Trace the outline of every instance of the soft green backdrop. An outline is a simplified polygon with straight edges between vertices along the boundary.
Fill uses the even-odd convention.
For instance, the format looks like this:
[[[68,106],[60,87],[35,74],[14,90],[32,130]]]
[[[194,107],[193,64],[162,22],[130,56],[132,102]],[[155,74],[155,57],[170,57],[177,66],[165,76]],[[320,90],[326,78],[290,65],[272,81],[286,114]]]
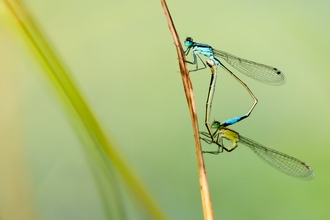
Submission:
[[[329,1],[272,1],[218,1],[167,1],[181,39],[190,36],[198,42],[210,44],[214,47],[244,58],[275,66],[284,72],[288,82],[282,87],[273,87],[262,84],[239,74],[259,99],[259,103],[250,118],[232,127],[240,133],[265,145],[308,162],[315,171],[315,179],[311,181],[301,181],[281,174],[264,163],[242,145],[231,153],[224,153],[217,156],[205,155],[215,219],[330,219],[330,186],[330,147],[329,133],[330,93],[330,27]],[[159,1],[80,1],[30,0],[25,3],[44,32],[74,75],[75,80],[107,132],[117,141],[126,157],[171,219],[202,219],[202,214],[195,151],[189,114],[183,91],[174,45]],[[0,51],[1,55],[8,58],[19,76],[23,139],[31,167],[38,208],[38,214],[41,219],[105,219],[95,186],[78,139],[58,98],[28,52],[1,28],[2,43],[8,49]],[[253,102],[242,87],[226,73],[221,71],[219,75],[213,109],[212,119],[223,120],[245,113]],[[210,75],[208,70],[191,73],[197,103],[201,131],[205,130],[203,125],[205,104]]]

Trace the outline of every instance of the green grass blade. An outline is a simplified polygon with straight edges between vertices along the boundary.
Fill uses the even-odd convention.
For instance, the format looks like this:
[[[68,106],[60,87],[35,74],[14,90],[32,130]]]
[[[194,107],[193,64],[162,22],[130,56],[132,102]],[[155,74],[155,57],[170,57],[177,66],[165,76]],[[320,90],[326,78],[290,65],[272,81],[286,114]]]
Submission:
[[[141,182],[134,173],[128,164],[121,158],[123,158],[115,149],[114,145],[109,141],[93,113],[72,80],[67,70],[55,54],[37,27],[28,13],[18,1],[11,1],[7,0],[2,2],[16,22],[16,28],[37,59],[39,64],[43,67],[46,77],[51,81],[51,85],[55,88],[63,101],[71,116],[73,115],[71,122],[75,125],[76,130],[85,143],[83,146],[88,155],[93,155],[88,159],[94,172],[94,176],[98,179],[97,169],[101,168],[102,172],[106,173],[108,183],[118,185],[118,179],[112,178],[118,174],[135,197],[142,206],[152,219],[165,219],[164,215]],[[108,190],[102,181],[97,184],[103,192]],[[103,198],[106,210],[110,202]],[[117,202],[119,202],[120,198],[117,198]],[[122,214],[117,215],[122,217]]]

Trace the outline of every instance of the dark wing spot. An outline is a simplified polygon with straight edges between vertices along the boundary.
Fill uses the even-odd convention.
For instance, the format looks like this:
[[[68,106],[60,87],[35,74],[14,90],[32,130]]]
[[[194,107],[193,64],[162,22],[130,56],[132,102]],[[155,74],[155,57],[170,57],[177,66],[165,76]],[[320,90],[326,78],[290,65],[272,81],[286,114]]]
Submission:
[[[274,72],[275,70],[277,74],[280,75],[281,73],[281,71],[276,68],[273,68]]]

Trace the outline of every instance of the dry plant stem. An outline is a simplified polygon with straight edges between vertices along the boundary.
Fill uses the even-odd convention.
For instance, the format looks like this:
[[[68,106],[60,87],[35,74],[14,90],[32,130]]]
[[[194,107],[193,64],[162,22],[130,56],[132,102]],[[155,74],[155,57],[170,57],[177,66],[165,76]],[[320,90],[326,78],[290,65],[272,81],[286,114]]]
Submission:
[[[172,19],[165,0],[161,0],[161,2],[168,24],[170,31],[172,35],[178,56],[179,66],[185,93],[191,117],[195,141],[197,158],[198,166],[198,170],[200,182],[200,186],[202,202],[203,207],[204,219],[210,220],[214,219],[211,200],[209,190],[204,162],[202,152],[199,134],[199,129],[198,125],[197,114],[192,85],[189,74],[189,69],[188,71],[187,65],[185,61],[185,55],[183,51],[182,47]]]

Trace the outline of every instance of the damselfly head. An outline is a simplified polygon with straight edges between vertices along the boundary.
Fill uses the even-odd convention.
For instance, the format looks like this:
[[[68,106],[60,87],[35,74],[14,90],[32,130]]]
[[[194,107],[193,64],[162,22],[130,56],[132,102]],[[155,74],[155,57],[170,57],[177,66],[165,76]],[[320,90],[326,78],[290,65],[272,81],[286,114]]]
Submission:
[[[188,47],[191,47],[193,44],[194,43],[192,38],[191,37],[187,37],[185,41],[184,40],[184,45]]]
[[[218,121],[214,121],[211,126],[213,129],[219,129],[221,125],[222,124]]]

